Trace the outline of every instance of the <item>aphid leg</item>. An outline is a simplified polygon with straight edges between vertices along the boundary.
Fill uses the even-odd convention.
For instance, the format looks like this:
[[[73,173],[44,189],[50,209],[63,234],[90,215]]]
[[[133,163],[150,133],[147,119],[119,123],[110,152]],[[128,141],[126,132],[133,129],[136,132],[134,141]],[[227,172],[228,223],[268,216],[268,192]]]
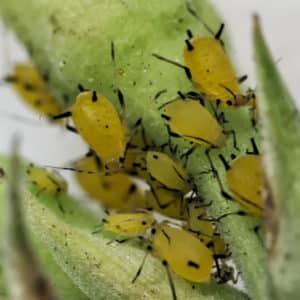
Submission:
[[[193,38],[193,34],[191,30],[189,29],[186,30],[186,31],[188,38],[188,39],[192,39]]]
[[[56,194],[56,199],[59,210],[64,214],[65,212],[65,210],[59,198],[59,194]]]
[[[250,152],[247,148],[246,153],[247,154],[258,155],[260,154],[254,138],[251,138],[251,142],[253,150],[251,151]]]
[[[229,200],[233,200],[233,198],[229,193],[225,191],[224,187],[217,170],[214,165],[210,156],[210,151],[214,148],[209,148],[205,150],[205,155],[206,155],[213,173],[215,178],[217,179],[218,184],[220,188],[221,194],[225,199]]]
[[[157,194],[156,193],[155,189],[150,185],[150,190],[159,207],[159,208],[164,209],[166,208],[173,203],[174,203],[174,200],[171,201],[167,203],[163,204],[161,203],[159,198]]]
[[[244,82],[248,79],[248,75],[246,74],[237,78],[239,84],[243,83]]]
[[[251,117],[251,125],[253,129],[257,132],[258,132],[257,123],[256,112],[256,108],[254,107],[250,107],[249,109]]]
[[[236,133],[234,129],[230,129],[232,130],[224,130],[223,134],[224,133],[226,135],[232,135],[233,141],[233,147],[238,151],[240,151],[240,149],[237,144],[237,142]]]
[[[168,133],[168,145],[171,153],[174,153],[175,149],[173,147],[172,143],[172,139],[171,139],[172,137],[176,138],[180,138],[180,136],[172,131],[170,127],[168,126],[170,125],[166,125]]]
[[[55,120],[67,118],[73,115],[72,114],[70,111],[66,111],[68,112],[65,112],[61,114],[55,115],[57,116],[52,116],[52,119]]]
[[[66,122],[65,128],[69,131],[73,133],[78,134],[78,132],[76,128],[72,126],[67,123]]]
[[[191,154],[197,149],[197,145],[194,144],[192,147],[185,152],[180,155],[180,158],[185,160],[183,162],[183,167],[186,168],[188,163],[188,160]]]
[[[214,37],[216,37],[214,38],[222,42],[221,39],[222,34],[224,30],[225,24],[223,23],[221,23],[219,30],[217,32]]]
[[[162,263],[165,268],[167,273],[168,279],[170,286],[172,295],[172,299],[175,300],[177,300],[177,297],[174,283],[172,277],[170,269],[166,260],[163,260]]]
[[[215,108],[212,102],[208,102],[210,103],[210,106],[212,110],[215,117],[221,125],[229,122],[225,119],[225,113],[223,111],[219,113],[218,114],[219,104],[217,103]]]
[[[182,92],[178,91],[178,96],[180,92],[180,96],[182,99],[190,99],[199,101],[200,104],[205,107],[205,103],[203,94],[197,92],[191,91],[188,92],[184,94]],[[183,96],[184,98],[182,98]]]
[[[163,89],[163,90],[158,91],[155,95],[153,99],[155,102],[162,94],[167,93],[167,89]]]
[[[148,246],[146,250],[146,252],[142,260],[141,264],[138,269],[136,273],[131,282],[133,284],[134,284],[136,280],[137,280],[141,273],[145,263],[147,257],[150,251],[152,251],[152,247],[150,246]]]

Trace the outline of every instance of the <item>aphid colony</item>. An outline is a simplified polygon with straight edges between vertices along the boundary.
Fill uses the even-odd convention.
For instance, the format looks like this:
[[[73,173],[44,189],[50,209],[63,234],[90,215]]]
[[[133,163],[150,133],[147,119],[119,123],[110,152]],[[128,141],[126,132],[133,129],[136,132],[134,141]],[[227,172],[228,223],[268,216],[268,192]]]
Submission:
[[[162,117],[165,121],[170,137],[180,137],[190,142],[191,148],[185,154],[187,158],[197,147],[205,147],[208,161],[211,168],[208,172],[216,175],[224,199],[238,202],[243,209],[214,219],[209,218],[207,209],[210,205],[199,193],[193,177],[185,170],[185,165],[176,160],[174,150],[169,156],[161,151],[165,145],[149,145],[146,140],[142,120],[138,119],[133,127],[129,128],[121,118],[109,99],[99,92],[87,90],[78,84],[80,92],[70,110],[63,112],[54,99],[46,91],[45,83],[32,66],[22,65],[17,66],[13,75],[7,76],[7,81],[11,83],[26,102],[43,114],[54,120],[72,118],[73,127],[66,123],[68,129],[79,134],[91,150],[71,167],[66,169],[73,170],[79,184],[89,196],[101,202],[109,214],[104,220],[101,229],[111,231],[117,235],[116,242],[139,237],[144,239],[146,247],[145,259],[132,282],[136,281],[142,270],[142,266],[149,252],[160,259],[167,271],[173,299],[177,299],[172,277],[172,271],[183,278],[192,282],[208,282],[212,275],[221,283],[236,281],[233,270],[227,263],[230,254],[216,227],[216,223],[227,216],[236,214],[261,216],[263,209],[262,189],[263,185],[263,175],[260,156],[254,138],[250,141],[253,147],[253,152],[241,153],[238,157],[232,156],[232,163],[220,153],[219,158],[223,164],[226,172],[226,178],[222,181],[209,154],[212,150],[222,148],[227,142],[228,136],[232,135],[234,148],[239,151],[234,130],[224,130],[221,115],[217,113],[219,106],[231,109],[244,105],[255,109],[255,96],[252,89],[242,96],[239,86],[240,80],[236,77],[233,66],[225,52],[221,36],[224,27],[223,23],[219,31],[212,37],[194,37],[189,30],[183,55],[185,66],[156,54],[156,58],[183,68],[187,76],[193,83],[197,91],[184,93],[180,92],[171,100],[160,107]],[[58,195],[67,191],[66,182],[53,173],[44,169],[31,165],[27,167],[28,180],[38,186],[41,192]],[[171,221],[157,221],[154,211],[181,221],[175,224]],[[149,186],[144,192],[137,183],[136,178],[142,179]],[[125,104],[124,96],[120,89],[116,90],[122,108]],[[112,59],[114,64],[115,51],[112,43]],[[189,12],[196,17],[196,13],[188,6]],[[64,211],[57,196],[58,207]],[[213,106],[213,114],[206,106]],[[230,191],[225,191],[224,186],[228,187]]]

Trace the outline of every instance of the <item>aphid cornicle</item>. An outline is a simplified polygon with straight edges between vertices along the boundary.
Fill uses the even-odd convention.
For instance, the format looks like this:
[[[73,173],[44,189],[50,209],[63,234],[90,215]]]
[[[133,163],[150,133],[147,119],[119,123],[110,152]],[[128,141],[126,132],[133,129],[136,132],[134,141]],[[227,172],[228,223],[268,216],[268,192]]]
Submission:
[[[145,208],[145,198],[143,193],[139,186],[135,182],[132,177],[124,173],[118,173],[108,176],[99,174],[103,170],[103,166],[100,161],[97,164],[97,158],[93,156],[87,156],[82,158],[75,163],[75,176],[79,184],[88,195],[102,203],[105,208],[112,209],[116,209],[121,211],[132,210],[138,208]]]
[[[28,63],[29,64],[20,64],[16,65],[11,75],[8,76],[4,79],[8,82],[11,83],[15,90],[20,95],[22,100],[34,110],[48,117],[51,117],[60,113],[63,111],[63,108],[55,98],[49,94],[45,81],[42,77],[38,72],[34,66]]]
[[[176,99],[178,100],[171,101],[164,106],[164,112],[161,116],[167,121],[171,131],[188,140],[194,143],[215,147],[222,147],[227,139],[223,129],[218,122],[203,105],[196,101],[188,99]]]
[[[58,198],[60,195],[67,192],[68,188],[67,182],[61,177],[59,173],[55,172],[50,172],[44,168],[38,167],[30,163],[26,168],[27,181],[35,186],[39,189],[38,193],[45,192],[56,196],[57,202],[59,207],[61,211],[65,211],[64,210]]]

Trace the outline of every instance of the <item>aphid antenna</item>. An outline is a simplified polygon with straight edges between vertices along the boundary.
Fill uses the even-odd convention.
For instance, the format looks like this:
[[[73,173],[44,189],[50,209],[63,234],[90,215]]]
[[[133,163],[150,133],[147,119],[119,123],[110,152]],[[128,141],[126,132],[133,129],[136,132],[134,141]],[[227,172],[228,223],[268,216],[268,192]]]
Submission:
[[[188,79],[192,81],[192,77],[191,72],[189,68],[175,61],[173,61],[160,55],[153,53],[152,52],[152,56],[153,56],[158,59],[171,64],[176,66],[184,70],[186,75]]]
[[[71,167],[63,167],[47,165],[45,165],[41,167],[53,169],[62,170],[68,171],[81,173],[88,174],[93,174],[106,175],[106,173],[102,171],[101,172],[93,171],[89,171],[81,169],[79,169]]]
[[[124,96],[118,84],[116,84],[116,87],[117,95],[120,105],[122,109],[122,115],[124,115],[126,107],[125,103]],[[116,71],[116,65],[115,46],[113,41],[111,41],[111,58],[113,66],[114,72],[115,73]]]
[[[202,23],[202,24],[210,34],[214,36],[215,34],[213,30],[208,26],[192,7],[190,2],[186,2],[186,8],[189,13],[199,21]]]
[[[217,33],[214,32],[202,18],[197,13],[192,7],[190,2],[186,2],[186,8],[189,13],[199,21],[201,22],[201,23],[210,34],[216,39],[220,41],[222,45],[223,46],[224,46],[224,42],[221,40],[221,36],[223,32],[224,28],[224,23],[221,23],[220,27],[217,32]]]

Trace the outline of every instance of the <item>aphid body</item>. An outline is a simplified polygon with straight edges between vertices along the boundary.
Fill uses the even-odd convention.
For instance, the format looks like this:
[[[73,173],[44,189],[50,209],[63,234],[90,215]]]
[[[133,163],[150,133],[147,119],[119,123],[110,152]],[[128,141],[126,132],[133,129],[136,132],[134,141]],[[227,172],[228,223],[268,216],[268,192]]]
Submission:
[[[33,109],[38,112],[45,116],[50,117],[58,114],[62,112],[63,108],[54,97],[50,95],[46,85],[45,80],[41,76],[33,65],[29,64],[17,64],[12,74],[6,77],[6,81],[11,83],[15,90],[20,95],[22,100]]]

